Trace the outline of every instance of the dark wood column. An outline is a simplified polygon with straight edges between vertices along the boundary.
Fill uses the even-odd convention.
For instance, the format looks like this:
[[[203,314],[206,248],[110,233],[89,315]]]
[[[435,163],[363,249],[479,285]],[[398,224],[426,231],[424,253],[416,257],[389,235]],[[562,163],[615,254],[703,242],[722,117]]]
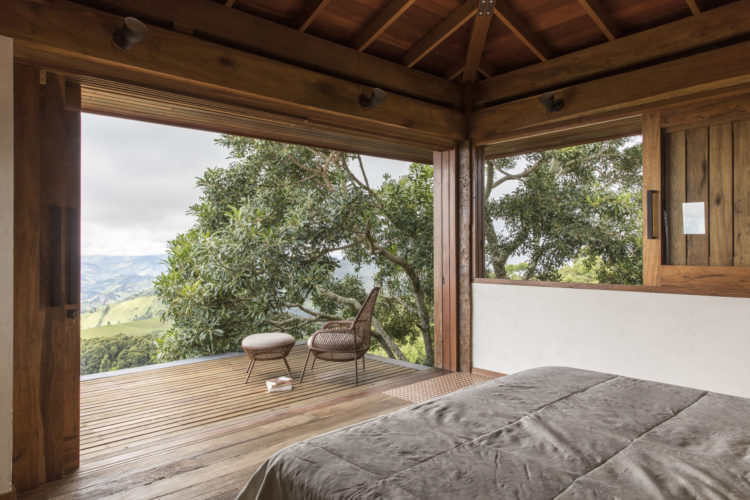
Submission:
[[[14,68],[15,107],[14,324],[13,482],[20,492],[31,489],[45,482],[57,479],[79,466],[79,354],[80,212],[80,112],[66,110],[66,92],[70,101],[81,93],[77,86],[66,87],[62,77],[17,63]]]
[[[435,366],[452,371],[471,371],[471,355],[471,282],[474,265],[475,246],[472,242],[472,228],[475,218],[474,209],[475,189],[474,174],[476,164],[481,161],[481,152],[469,141],[463,141],[454,149],[434,153],[434,232],[435,283]]]

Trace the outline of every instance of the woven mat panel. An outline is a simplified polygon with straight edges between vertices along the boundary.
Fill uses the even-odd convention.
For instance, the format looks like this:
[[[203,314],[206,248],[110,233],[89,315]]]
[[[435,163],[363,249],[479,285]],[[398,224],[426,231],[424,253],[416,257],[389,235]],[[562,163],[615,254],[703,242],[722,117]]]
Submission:
[[[389,396],[406,400],[415,403],[421,402],[436,397],[453,392],[457,390],[490,380],[492,378],[469,373],[455,372],[386,391],[383,393]]]

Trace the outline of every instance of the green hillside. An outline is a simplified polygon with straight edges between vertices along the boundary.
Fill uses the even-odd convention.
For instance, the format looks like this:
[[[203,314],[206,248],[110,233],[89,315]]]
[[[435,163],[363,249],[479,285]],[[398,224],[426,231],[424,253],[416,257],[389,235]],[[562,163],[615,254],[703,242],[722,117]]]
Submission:
[[[86,339],[98,337],[112,337],[121,333],[130,336],[137,336],[154,335],[159,336],[171,326],[167,323],[163,323],[158,317],[117,324],[106,325],[92,328],[81,329],[81,338]]]
[[[81,314],[81,330],[84,330],[107,325],[114,325],[133,322],[158,317],[158,313],[162,310],[162,306],[155,295],[141,295],[123,301],[101,307],[91,312]]]

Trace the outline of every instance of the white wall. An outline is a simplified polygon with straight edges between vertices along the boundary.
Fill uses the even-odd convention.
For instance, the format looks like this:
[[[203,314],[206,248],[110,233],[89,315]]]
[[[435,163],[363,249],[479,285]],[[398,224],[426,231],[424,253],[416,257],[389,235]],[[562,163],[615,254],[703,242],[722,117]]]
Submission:
[[[475,284],[473,289],[473,363],[475,367],[505,373],[511,373],[539,366],[556,365],[588,369],[750,397],[750,299],[633,292],[555,288],[515,285]]]
[[[13,388],[12,384],[13,340],[13,187],[13,56],[12,39],[0,37],[0,494],[10,492],[11,486],[12,443],[12,408]]]

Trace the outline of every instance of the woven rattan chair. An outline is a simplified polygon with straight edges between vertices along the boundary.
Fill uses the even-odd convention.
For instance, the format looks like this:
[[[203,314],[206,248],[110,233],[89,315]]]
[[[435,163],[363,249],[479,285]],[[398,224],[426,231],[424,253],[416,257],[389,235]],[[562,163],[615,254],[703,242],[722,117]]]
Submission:
[[[311,353],[314,357],[311,369],[312,371],[316,359],[339,362],[354,361],[355,367],[355,385],[358,385],[358,360],[362,358],[363,370],[365,369],[365,360],[364,356],[370,347],[371,327],[374,306],[380,287],[376,286],[372,290],[353,321],[332,321],[325,324],[308,339],[308,353],[300,380],[301,384]]]

